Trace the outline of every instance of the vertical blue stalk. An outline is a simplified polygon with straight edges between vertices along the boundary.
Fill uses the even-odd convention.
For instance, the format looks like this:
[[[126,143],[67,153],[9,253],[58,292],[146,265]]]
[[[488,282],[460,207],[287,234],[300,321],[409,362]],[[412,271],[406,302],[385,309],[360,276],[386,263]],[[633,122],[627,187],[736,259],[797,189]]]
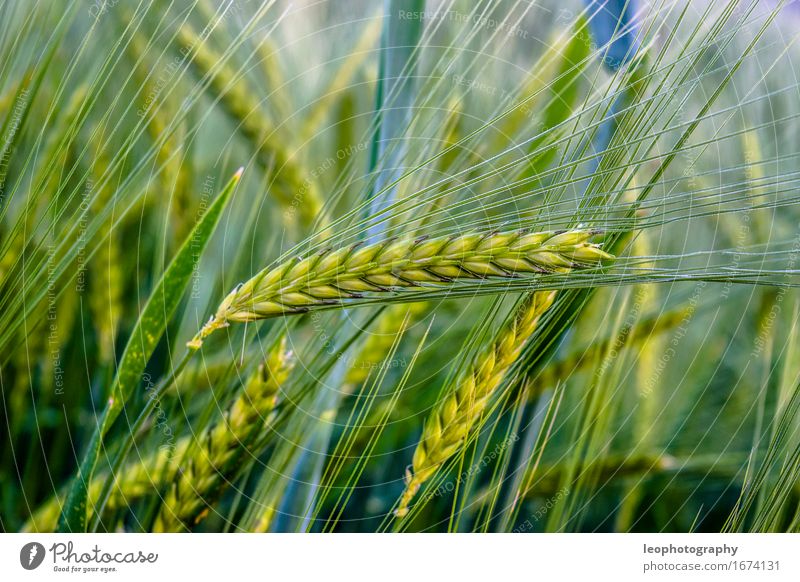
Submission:
[[[394,202],[397,188],[391,186],[404,172],[402,165],[408,153],[404,135],[413,118],[413,109],[415,98],[415,75],[418,56],[418,45],[422,31],[425,0],[386,0],[379,61],[379,75],[376,91],[376,106],[370,151],[369,174],[376,173],[374,183],[368,194],[368,216],[375,216]],[[277,516],[274,531],[309,531],[314,526],[311,522],[327,456],[323,452],[329,450],[334,423],[330,418],[311,434],[303,446],[303,450],[293,467],[291,479]],[[349,358],[341,358],[334,367],[318,401],[319,405],[316,409],[328,412],[337,410],[341,396],[339,388],[347,371]],[[388,222],[369,226],[364,237],[367,242],[374,242],[386,234]],[[342,316],[341,339],[348,336],[348,314]]]
[[[616,74],[633,59],[639,49],[638,26],[634,19],[636,8],[635,0],[585,0],[590,13],[590,28],[597,44],[603,48],[603,64],[612,74]],[[596,171],[611,143],[618,128],[618,116],[630,100],[632,89],[626,88],[621,94],[615,97],[594,139],[592,146],[595,157],[592,161],[592,171]],[[641,487],[636,483],[629,487],[616,515],[617,527],[638,503],[642,492]]]
[[[634,20],[636,9],[636,0],[585,0],[590,13],[590,18],[589,24],[591,32],[599,46],[603,48],[603,63],[613,72],[617,72],[634,57],[639,48],[638,27]]]
[[[636,54],[639,48],[638,27],[634,21],[636,9],[636,0],[584,0],[587,5],[590,29],[596,43],[602,50],[602,64],[613,74],[618,73]],[[603,122],[598,129],[592,144],[592,150],[596,155],[592,162],[592,171],[596,170],[602,159],[602,155],[610,145],[618,125],[618,116],[623,108],[625,97],[621,95],[615,98],[606,114]]]
[[[634,21],[636,10],[636,0],[583,0],[587,6],[590,30],[595,42],[602,50],[602,63],[612,74],[616,74],[633,59],[639,49],[638,27]],[[522,442],[518,451],[513,451],[512,465],[517,476],[509,480],[509,484],[506,488],[506,507],[510,508],[499,522],[499,531],[506,531],[514,514],[513,509],[516,505],[516,495],[522,482],[521,477],[533,452],[541,425],[539,418],[546,410],[546,398],[541,397],[538,404],[527,402],[521,412],[520,429]],[[615,97],[594,137],[590,147],[596,156],[591,163],[592,174],[596,171],[615,134],[618,123],[618,116],[624,108],[628,96],[623,94]]]
[[[369,216],[375,216],[395,202],[397,187],[391,185],[401,176],[405,169],[402,165],[408,154],[408,145],[403,136],[413,118],[413,108],[416,95],[416,71],[419,51],[418,46],[423,28],[424,0],[385,0],[385,10],[381,43],[378,81],[376,91],[376,109],[370,156],[369,174],[377,172],[369,197]],[[373,242],[385,233],[387,226],[386,222],[372,225],[367,229],[366,242]]]

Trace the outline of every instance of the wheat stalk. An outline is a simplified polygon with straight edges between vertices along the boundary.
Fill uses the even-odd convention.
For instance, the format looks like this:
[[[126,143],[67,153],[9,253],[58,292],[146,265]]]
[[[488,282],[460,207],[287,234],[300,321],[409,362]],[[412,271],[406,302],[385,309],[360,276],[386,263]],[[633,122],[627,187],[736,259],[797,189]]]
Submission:
[[[154,531],[166,532],[181,531],[198,523],[206,514],[209,503],[219,496],[223,487],[238,471],[237,463],[246,449],[254,444],[263,433],[263,427],[270,422],[280,388],[285,382],[294,365],[294,357],[286,348],[285,336],[268,355],[266,361],[248,381],[243,390],[226,414],[224,420],[209,428],[200,439],[200,449],[189,456],[187,469],[179,473],[165,497],[164,502],[154,523]]]
[[[450,458],[462,447],[475,423],[481,418],[493,394],[519,355],[527,340],[534,330],[540,318],[553,303],[557,291],[540,291],[529,294],[520,305],[507,325],[502,329],[493,343],[480,353],[456,384],[456,389],[444,399],[425,423],[422,436],[413,456],[412,471],[407,474],[406,486],[395,513],[399,518],[407,515],[409,504],[421,486]]]
[[[232,291],[221,304],[215,314],[187,346],[197,350],[208,335],[232,322],[247,322],[288,314],[305,312],[314,307],[345,304],[346,300],[359,297],[366,293],[386,293],[391,290],[408,291],[431,285],[440,286],[463,280],[474,280],[486,278],[509,278],[524,273],[550,273],[597,266],[612,257],[588,241],[594,232],[587,230],[572,230],[559,232],[529,232],[525,231],[478,233],[433,238],[393,239],[363,246],[358,245],[325,251],[303,258],[292,258],[274,268],[264,270]]]

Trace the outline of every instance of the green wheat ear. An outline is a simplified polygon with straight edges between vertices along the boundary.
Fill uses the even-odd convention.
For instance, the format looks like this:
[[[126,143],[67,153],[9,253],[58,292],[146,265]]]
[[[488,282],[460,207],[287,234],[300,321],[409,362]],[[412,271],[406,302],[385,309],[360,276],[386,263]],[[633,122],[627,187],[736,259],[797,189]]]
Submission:
[[[302,313],[317,307],[346,304],[349,299],[400,292],[412,294],[431,286],[441,287],[465,280],[513,278],[521,274],[568,272],[575,269],[596,267],[613,257],[588,240],[596,233],[590,230],[573,230],[558,232],[532,232],[522,231],[483,233],[476,232],[447,237],[387,240],[363,246],[358,245],[325,251],[308,257],[292,258],[274,268],[264,270],[232,291],[225,299],[210,320],[187,345],[192,349],[198,349],[207,336],[232,322],[247,322],[289,314]]]
[[[181,531],[193,526],[205,517],[208,507],[218,498],[226,483],[237,474],[243,453],[258,440],[264,429],[271,421],[280,390],[294,367],[295,361],[294,354],[286,349],[286,340],[285,336],[267,356],[266,360],[246,383],[241,393],[225,415],[224,420],[208,428],[200,439],[200,444],[186,460],[187,468],[179,473],[165,497],[164,502],[154,524],[154,531],[167,532]]]
[[[278,129],[265,114],[255,92],[245,78],[206,42],[187,22],[176,31],[176,41],[183,51],[191,55],[191,65],[201,79],[207,79],[211,88],[219,100],[220,107],[237,125],[238,129],[256,150],[257,158],[264,168],[274,171],[276,180],[270,191],[281,205],[293,214],[296,209],[297,217],[304,226],[310,226],[319,216],[324,202],[316,184],[305,176],[304,168],[299,164],[292,148],[285,143],[285,137],[279,135]],[[298,198],[302,193],[302,199],[298,205]]]
[[[410,503],[420,488],[442,465],[462,448],[467,440],[471,430],[484,413],[491,399],[506,374],[518,357],[527,340],[536,328],[540,317],[551,307],[557,291],[541,291],[529,294],[516,310],[512,319],[500,332],[492,344],[479,354],[457,382],[455,390],[443,400],[425,423],[422,436],[413,456],[413,467],[406,477],[406,486],[395,513],[399,518],[407,515]]]

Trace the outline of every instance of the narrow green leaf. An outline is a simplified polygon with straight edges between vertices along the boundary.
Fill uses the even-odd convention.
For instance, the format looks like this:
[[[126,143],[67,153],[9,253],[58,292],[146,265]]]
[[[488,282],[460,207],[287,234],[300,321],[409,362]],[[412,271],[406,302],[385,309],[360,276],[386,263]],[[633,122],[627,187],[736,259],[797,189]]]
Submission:
[[[180,249],[160,279],[137,321],[121,359],[108,401],[92,437],[87,451],[71,487],[57,528],[58,532],[82,532],[86,530],[88,489],[99,455],[104,436],[123,409],[126,402],[140,381],[145,367],[190,282],[194,263],[205,248],[213,233],[242,173],[241,168],[231,179],[222,192],[187,237]]]

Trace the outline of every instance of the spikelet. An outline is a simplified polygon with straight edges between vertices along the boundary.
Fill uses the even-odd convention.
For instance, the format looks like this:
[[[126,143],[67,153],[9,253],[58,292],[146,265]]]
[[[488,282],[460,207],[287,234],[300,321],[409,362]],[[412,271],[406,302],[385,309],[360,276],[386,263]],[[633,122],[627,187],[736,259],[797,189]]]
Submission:
[[[390,306],[380,314],[377,324],[361,347],[345,378],[343,391],[348,394],[357,386],[363,383],[369,375],[385,358],[392,346],[396,336],[401,330],[405,319],[409,318],[405,325],[409,326],[419,319],[429,308],[429,302],[417,302],[406,305],[400,304]],[[447,105],[447,115],[441,127],[442,140],[439,149],[444,150],[460,140],[463,103],[460,99],[452,98]],[[442,175],[447,174],[458,155],[458,150],[455,149],[438,159],[437,170]],[[439,196],[425,213],[432,217],[438,208],[448,200],[449,196]],[[441,189],[446,190],[452,182],[448,181]],[[341,120],[349,118],[350,114],[340,116]]]
[[[457,281],[490,278],[509,278],[524,274],[564,272],[579,268],[595,267],[612,257],[588,241],[594,232],[586,230],[532,233],[524,231],[476,233],[425,239],[394,239],[363,246],[354,246],[325,251],[308,257],[291,259],[271,269],[266,269],[232,291],[221,304],[215,314],[187,346],[196,350],[210,333],[233,322],[247,322],[288,314],[305,312],[315,307],[347,304],[347,300],[370,294],[387,293],[392,290],[411,293],[427,286],[445,286]]]
[[[205,517],[208,505],[220,495],[225,484],[236,475],[242,454],[262,436],[264,427],[270,422],[280,389],[285,382],[294,365],[294,356],[285,349],[285,336],[270,353],[266,361],[248,381],[239,395],[225,415],[224,420],[209,428],[200,438],[199,446],[187,460],[187,468],[176,476],[175,481],[166,494],[164,502],[154,523],[154,531],[167,532],[181,531],[192,527]]]
[[[51,358],[47,347],[48,330],[39,328],[23,337],[13,353],[12,360],[15,370],[14,381],[6,398],[6,406],[11,434],[19,434],[30,411],[29,404],[36,382],[37,369],[47,366]],[[42,373],[42,385],[50,379]]]
[[[57,298],[56,303],[55,319],[48,321],[46,328],[42,329],[39,333],[46,337],[46,345],[42,345],[41,360],[42,380],[42,386],[55,392],[64,390],[64,383],[63,356],[65,347],[73,336],[75,326],[80,313],[79,294],[75,287],[68,287],[62,291],[61,296]]]
[[[106,503],[106,509],[112,510],[127,506],[133,501],[141,498],[158,488],[160,484],[171,482],[175,477],[177,469],[176,461],[182,458],[190,448],[191,441],[190,437],[183,437],[174,442],[174,447],[166,443],[159,446],[158,450],[144,458],[128,464],[124,469],[114,476],[114,486]],[[106,478],[98,478],[92,482],[90,489],[90,498],[99,499],[100,487]]]
[[[437,470],[463,447],[475,423],[482,417],[491,398],[518,357],[527,340],[535,329],[540,318],[552,304],[556,295],[556,291],[542,291],[529,294],[516,310],[512,319],[503,327],[493,343],[480,353],[463,375],[457,380],[455,390],[444,399],[425,423],[422,436],[413,456],[412,470],[407,476],[406,486],[395,513],[399,518],[408,514],[409,504],[423,483],[435,474]]]
[[[310,176],[305,176],[292,153],[276,135],[276,129],[267,117],[255,96],[256,92],[249,87],[246,79],[226,65],[222,56],[216,53],[187,23],[178,28],[177,39],[185,54],[192,54],[192,64],[200,76],[207,77],[213,90],[220,101],[220,105],[237,124],[240,132],[256,149],[259,162],[266,168],[273,169],[276,178],[274,187],[269,190],[274,193],[278,200],[292,215],[296,212],[302,224],[308,226],[318,218],[322,205],[319,190]]]
[[[77,87],[72,93],[66,106],[53,120],[55,124],[42,145],[40,153],[36,157],[36,165],[30,182],[38,195],[32,195],[23,210],[25,215],[18,219],[24,226],[24,232],[18,227],[16,231],[10,228],[0,239],[0,251],[6,242],[5,237],[11,238],[8,249],[0,257],[0,285],[4,282],[7,276],[14,268],[30,240],[37,220],[55,195],[61,170],[60,166],[67,156],[67,148],[63,148],[62,137],[70,131],[86,98],[88,91],[88,83]],[[0,112],[4,108],[0,102]],[[25,240],[24,235],[28,236],[29,240]]]
[[[239,124],[240,131],[257,145],[261,145],[261,141],[273,132],[272,124],[266,117],[254,93],[247,85],[246,79],[223,63],[223,57],[219,54],[188,24],[184,24],[177,31],[177,40],[185,54],[190,54],[192,59],[191,63],[200,77],[207,78],[216,95],[220,100],[220,104],[230,116]]]
[[[71,93],[65,107],[51,118],[53,125],[47,138],[43,143],[41,152],[37,157],[37,163],[31,183],[40,192],[36,217],[46,207],[50,197],[44,194],[57,189],[60,175],[64,167],[76,128],[73,127],[82,111],[89,92],[89,84],[85,83],[76,87]],[[33,225],[35,215],[31,214],[28,225]],[[63,141],[68,134],[67,141]]]

